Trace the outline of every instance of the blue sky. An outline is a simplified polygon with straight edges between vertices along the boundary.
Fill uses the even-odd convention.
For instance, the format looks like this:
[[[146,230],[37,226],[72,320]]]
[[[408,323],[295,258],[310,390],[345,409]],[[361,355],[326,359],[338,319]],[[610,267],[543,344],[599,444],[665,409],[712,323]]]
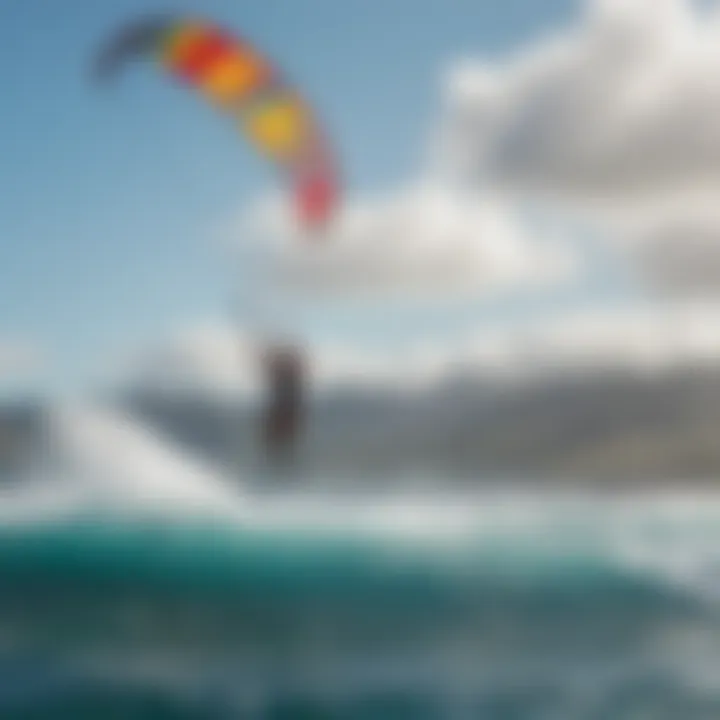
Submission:
[[[442,74],[454,61],[467,56],[491,57],[511,51],[572,20],[578,9],[577,0],[257,0],[213,0],[154,3],[144,0],[4,0],[0,6],[3,131],[0,135],[0,339],[17,338],[40,346],[49,358],[42,382],[53,389],[80,386],[111,357],[193,321],[225,314],[230,294],[228,271],[212,240],[215,233],[234,218],[242,204],[274,187],[273,173],[237,138],[235,131],[194,98],[148,68],[139,67],[110,91],[99,91],[88,82],[88,62],[101,40],[120,23],[148,11],[172,9],[202,13],[237,29],[277,60],[316,104],[338,147],[350,192],[387,189],[416,170],[438,112]]]

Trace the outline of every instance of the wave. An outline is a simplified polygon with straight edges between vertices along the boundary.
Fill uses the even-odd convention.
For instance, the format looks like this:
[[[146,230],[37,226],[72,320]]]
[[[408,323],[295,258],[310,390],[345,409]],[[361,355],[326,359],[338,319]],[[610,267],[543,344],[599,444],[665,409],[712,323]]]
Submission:
[[[507,703],[526,703],[514,716],[529,717],[549,697],[562,708],[541,717],[585,717],[578,708],[593,695],[614,719],[640,698],[683,698],[677,717],[692,718],[686,702],[720,703],[720,497],[686,490],[633,496],[505,489],[467,493],[330,494],[305,490],[260,493],[174,450],[127,418],[103,409],[63,408],[53,413],[42,460],[30,479],[0,495],[0,675],[22,678],[0,693],[0,713],[11,718],[11,708],[47,701],[60,718],[65,708],[177,705],[177,717],[234,717],[210,712],[207,698],[243,708],[264,692],[264,703],[301,707],[369,702],[382,696],[383,707],[428,705],[427,696],[470,700],[490,718],[508,717]],[[205,698],[205,711],[189,712],[197,697]]]
[[[44,460],[32,479],[0,493],[0,541],[8,543],[10,537],[25,538],[15,546],[43,544],[39,538],[87,538],[88,543],[103,548],[102,537],[122,537],[129,547],[165,526],[165,539],[193,538],[199,563],[211,563],[223,547],[229,555],[263,537],[264,547],[311,547],[310,557],[321,557],[335,547],[360,547],[379,562],[392,557],[409,565],[421,558],[426,572],[451,570],[461,576],[478,573],[548,578],[556,574],[586,576],[602,571],[643,578],[711,604],[720,593],[720,496],[684,491],[622,496],[508,489],[459,494],[326,494],[303,490],[273,494],[254,493],[218,469],[205,466],[162,441],[128,417],[106,408],[60,407],[52,412],[41,455]],[[211,551],[203,551],[202,529],[211,523],[223,530],[215,532]]]

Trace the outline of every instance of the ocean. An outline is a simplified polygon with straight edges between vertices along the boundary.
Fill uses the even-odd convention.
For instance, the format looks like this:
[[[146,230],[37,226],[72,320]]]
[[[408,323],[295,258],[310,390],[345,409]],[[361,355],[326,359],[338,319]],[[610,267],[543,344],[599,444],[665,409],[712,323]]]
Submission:
[[[71,461],[58,462],[58,479],[10,488],[0,495],[0,718],[168,718],[454,718],[572,720],[715,720],[720,717],[720,497],[704,489],[610,494],[505,487],[461,493],[437,490],[347,494],[302,490],[261,493],[237,486],[221,493],[216,478],[168,464],[140,438],[96,418],[89,423],[96,435],[77,434]],[[103,472],[98,431],[120,455]]]
[[[71,519],[7,524],[0,533],[0,717],[97,718],[426,718],[720,718],[720,546],[713,516],[720,505],[709,498],[607,499],[502,497],[495,495],[454,504],[447,499],[395,498],[316,502],[265,500],[245,511],[255,521],[102,519],[95,514]],[[389,519],[404,508],[407,514],[395,528]]]

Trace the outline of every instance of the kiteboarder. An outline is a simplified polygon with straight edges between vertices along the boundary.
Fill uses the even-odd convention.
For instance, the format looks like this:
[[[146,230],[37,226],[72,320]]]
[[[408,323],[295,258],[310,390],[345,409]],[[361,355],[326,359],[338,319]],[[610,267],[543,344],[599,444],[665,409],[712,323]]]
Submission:
[[[165,17],[144,18],[125,26],[103,45],[94,66],[99,81],[111,81],[131,60],[147,58],[184,86],[194,90],[233,123],[259,152],[280,170],[293,196],[297,222],[305,242],[322,240],[328,236],[326,230],[339,208],[342,192],[335,154],[310,103],[288,80],[274,62],[244,39],[211,22],[187,17],[170,15]],[[260,363],[269,394],[261,422],[262,445],[273,465],[293,457],[303,425],[305,363],[299,351],[290,344],[270,343]]]
[[[274,345],[265,351],[262,358],[262,363],[267,389],[267,399],[262,420],[262,440],[268,460],[273,463],[280,462],[284,464],[293,459],[304,424],[305,360],[298,349],[290,345]]]

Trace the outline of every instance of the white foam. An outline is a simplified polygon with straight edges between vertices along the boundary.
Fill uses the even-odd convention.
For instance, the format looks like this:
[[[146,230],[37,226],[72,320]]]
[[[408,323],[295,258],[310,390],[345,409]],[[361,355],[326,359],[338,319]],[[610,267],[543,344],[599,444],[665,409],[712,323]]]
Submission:
[[[674,491],[594,495],[578,492],[558,492],[540,488],[536,492],[480,491],[463,496],[406,494],[392,497],[311,497],[300,493],[292,497],[250,500],[247,516],[248,526],[326,534],[331,537],[350,534],[387,540],[387,548],[415,546],[422,551],[468,548],[481,561],[483,550],[512,551],[507,557],[523,558],[540,564],[539,568],[572,558],[580,563],[601,562],[606,568],[632,574],[714,606],[720,601],[720,494],[707,491],[694,493],[682,488]],[[450,561],[454,554],[443,555]]]
[[[45,519],[64,514],[90,513],[107,514],[211,515],[238,518],[242,510],[241,493],[217,472],[169,445],[127,416],[107,408],[84,406],[64,406],[51,411],[45,442],[36,454],[42,458],[32,480],[0,495],[0,519],[22,521]]]

